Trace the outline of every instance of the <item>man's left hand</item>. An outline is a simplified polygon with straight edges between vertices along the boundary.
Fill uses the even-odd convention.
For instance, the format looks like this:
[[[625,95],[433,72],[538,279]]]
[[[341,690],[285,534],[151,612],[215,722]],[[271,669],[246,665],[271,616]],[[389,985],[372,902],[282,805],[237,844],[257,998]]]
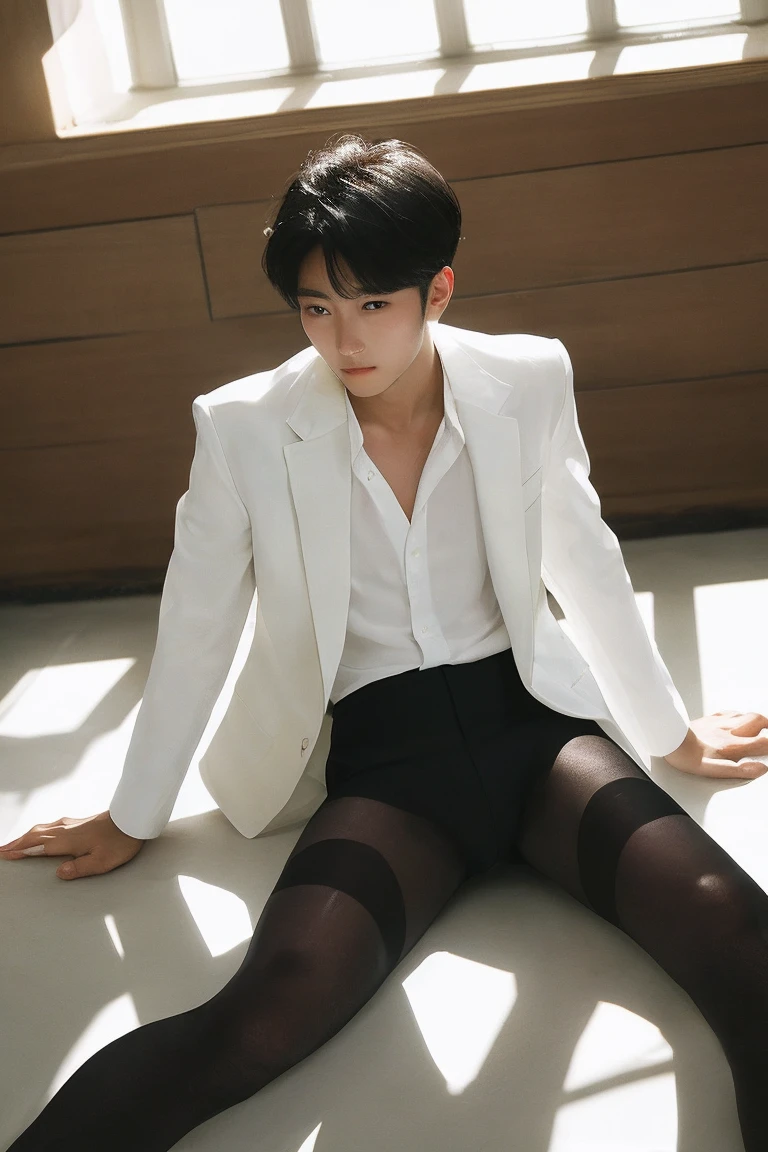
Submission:
[[[768,717],[756,712],[744,713],[731,710],[711,714],[691,721],[688,734],[682,744],[663,759],[673,767],[691,774],[720,778],[753,779],[768,772],[768,764],[755,759],[744,759],[753,756],[768,756]]]

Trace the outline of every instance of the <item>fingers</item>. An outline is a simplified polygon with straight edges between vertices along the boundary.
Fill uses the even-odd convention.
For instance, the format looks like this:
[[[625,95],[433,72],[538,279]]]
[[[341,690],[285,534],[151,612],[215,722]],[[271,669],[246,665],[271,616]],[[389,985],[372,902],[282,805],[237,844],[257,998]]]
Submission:
[[[76,850],[69,829],[62,827],[58,822],[53,824],[37,824],[26,833],[0,848],[0,859],[23,859],[27,856],[38,855],[74,855]]]
[[[37,844],[28,846],[22,846],[0,849],[0,858],[12,858],[17,856],[36,855],[41,855],[45,854],[45,845],[39,842]]]
[[[760,734],[761,730],[768,722],[768,720],[761,714],[757,712],[750,712],[746,713],[734,713],[733,715],[740,722],[726,726],[732,734],[743,742]]]
[[[33,836],[41,827],[40,825],[36,825],[36,826],[23,835],[5,844],[0,846],[0,852],[16,849],[26,846],[22,842],[28,838]]]
[[[757,778],[768,772],[768,764],[761,761],[753,760],[749,760],[736,765],[740,775],[746,778],[751,779]]]
[[[18,855],[25,853],[29,854],[29,850],[33,848],[39,848],[42,843],[43,832],[50,826],[38,824],[34,826],[29,831],[4,845],[0,846],[0,854],[4,857],[10,854]],[[43,845],[43,852],[37,852],[33,854],[42,854],[46,851]]]
[[[0,857],[7,860],[24,859],[26,855],[73,855],[74,859],[61,863],[56,871],[57,877],[67,880],[105,873],[118,866],[118,862],[108,862],[103,853],[95,850],[87,851],[80,855],[74,855],[74,847],[68,850],[59,843],[54,849],[49,842],[25,848],[18,848],[0,852]],[[21,837],[22,842],[27,837]]]
[[[704,757],[696,774],[702,775],[714,778],[733,779],[754,779],[760,777],[768,771],[768,765],[756,760],[744,760],[740,762],[721,758],[714,758]]]
[[[116,827],[107,812],[80,819],[64,817],[53,823],[36,825],[23,835],[0,848],[0,860],[17,860],[34,855],[58,856],[65,855],[73,858],[59,865],[55,873],[59,879],[75,879],[107,873],[131,860],[143,846],[145,841],[128,836]]]

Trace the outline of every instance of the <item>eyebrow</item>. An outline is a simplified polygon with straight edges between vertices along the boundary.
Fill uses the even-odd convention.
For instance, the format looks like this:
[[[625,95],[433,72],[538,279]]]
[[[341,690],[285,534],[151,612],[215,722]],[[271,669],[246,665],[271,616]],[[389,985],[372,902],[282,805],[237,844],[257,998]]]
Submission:
[[[296,291],[296,297],[302,297],[300,296],[322,298],[328,300],[332,299],[329,295],[321,291],[309,288],[299,287]],[[358,292],[354,299],[369,295],[377,295],[375,294]]]

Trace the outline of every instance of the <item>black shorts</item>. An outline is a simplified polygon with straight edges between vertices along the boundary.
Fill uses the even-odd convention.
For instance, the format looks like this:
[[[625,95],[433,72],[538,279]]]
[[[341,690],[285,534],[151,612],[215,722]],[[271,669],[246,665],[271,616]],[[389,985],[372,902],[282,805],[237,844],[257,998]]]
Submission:
[[[467,861],[469,875],[485,871],[502,861],[519,859],[515,850],[523,807],[533,779],[550,768],[563,745],[576,735],[593,734],[609,739],[594,719],[567,716],[539,702],[524,688],[510,648],[477,661],[419,669],[381,678],[354,691],[334,705],[330,748],[326,766],[328,801],[343,795],[374,798],[427,818],[439,825],[459,846]]]

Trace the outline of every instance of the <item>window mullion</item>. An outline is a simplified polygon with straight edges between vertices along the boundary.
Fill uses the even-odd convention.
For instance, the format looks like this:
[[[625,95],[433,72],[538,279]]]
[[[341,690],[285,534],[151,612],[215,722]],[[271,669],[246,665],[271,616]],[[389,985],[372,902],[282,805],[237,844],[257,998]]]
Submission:
[[[177,86],[178,79],[172,52],[170,36],[163,0],[120,0],[121,10],[134,88],[162,88]]]
[[[614,40],[619,30],[614,0],[587,0],[588,28],[588,39],[593,40]]]
[[[740,0],[741,16],[742,20],[747,23],[755,23],[768,20],[768,0]]]
[[[291,71],[312,73],[318,71],[317,43],[309,0],[280,0],[281,10],[290,60]]]
[[[434,6],[440,41],[440,56],[446,58],[467,56],[471,50],[464,6],[464,0],[434,0]]]

